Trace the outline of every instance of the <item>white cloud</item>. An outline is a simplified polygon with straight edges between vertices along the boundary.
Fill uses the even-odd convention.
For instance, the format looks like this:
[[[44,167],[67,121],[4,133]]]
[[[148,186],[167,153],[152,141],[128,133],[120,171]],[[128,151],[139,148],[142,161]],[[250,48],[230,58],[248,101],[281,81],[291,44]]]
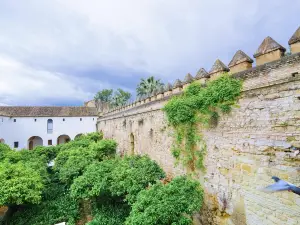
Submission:
[[[32,103],[36,97],[36,91],[40,91],[38,103],[43,99],[61,99],[79,101],[92,96],[95,90],[105,87],[114,87],[121,86],[124,79],[124,87],[132,89],[127,82],[136,83],[135,77],[129,73],[148,74],[153,74],[165,80],[171,81],[177,78],[183,78],[186,72],[194,73],[201,67],[205,67],[208,71],[217,57],[227,64],[237,49],[242,49],[251,56],[265,36],[270,35],[280,43],[287,47],[288,39],[300,24],[297,17],[300,9],[300,0],[294,0],[292,6],[281,0],[252,1],[244,0],[128,0],[42,0],[30,0],[26,1],[8,0],[1,0],[0,5],[0,26],[1,30],[0,43],[1,63],[7,65],[0,68],[0,102],[8,103]]]

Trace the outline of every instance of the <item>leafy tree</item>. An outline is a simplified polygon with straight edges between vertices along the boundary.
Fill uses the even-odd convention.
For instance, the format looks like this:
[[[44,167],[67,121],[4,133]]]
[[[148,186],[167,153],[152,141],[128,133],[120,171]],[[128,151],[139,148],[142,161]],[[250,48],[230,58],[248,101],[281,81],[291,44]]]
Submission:
[[[130,215],[126,220],[126,225],[151,225],[155,224],[166,225],[188,225],[192,224],[192,215],[196,212],[200,210],[203,200],[203,190],[198,182],[183,176],[174,178],[170,183],[164,185],[160,182],[140,192],[137,197],[137,201],[132,205],[132,209]]]
[[[119,88],[118,87],[117,91],[115,91],[112,102],[113,107],[114,106],[122,106],[126,104],[131,97],[131,94],[130,93],[123,90]]]
[[[111,174],[112,178],[112,182],[110,186],[110,192],[115,196],[125,196],[126,200],[131,204],[134,202],[138,193],[149,185],[154,183],[161,178],[166,177],[164,172],[155,161],[151,160],[148,156],[130,156],[122,159],[115,167]]]
[[[71,187],[72,196],[83,199],[90,199],[101,196],[102,194],[107,193],[113,196],[125,197],[130,204],[134,202],[138,193],[149,185],[154,183],[165,176],[165,174],[155,161],[152,161],[148,156],[130,156],[122,159],[106,160],[102,162],[93,164],[87,168],[83,175],[76,179]]]
[[[54,169],[59,172],[59,179],[63,182],[69,184],[73,183],[73,179],[81,175],[86,167],[92,163],[95,162],[96,158],[96,152],[92,150],[80,147],[81,148],[76,148],[70,149],[67,151],[60,152],[57,157],[55,161]]]
[[[104,89],[96,93],[95,98],[94,96],[95,101],[97,101],[109,103],[112,101],[113,94],[113,90],[111,89]]]
[[[154,91],[159,89],[160,87],[164,85],[160,80],[160,79],[155,80],[154,76],[152,76],[146,79],[144,79],[142,78],[136,89],[137,93],[137,97],[138,96],[140,97],[145,95],[150,94]]]
[[[71,187],[71,196],[78,199],[92,199],[100,196],[106,193],[109,193],[110,186],[112,181],[112,177],[111,173],[116,166],[119,160],[107,160],[95,163],[87,167],[87,168],[83,175],[74,180],[74,182]]]
[[[44,181],[41,176],[39,172],[29,165],[21,161],[14,163],[10,163],[7,161],[0,163],[0,205],[18,205],[32,203],[30,204],[35,204],[40,202],[42,198],[41,194],[44,187]]]
[[[10,220],[8,224],[15,225],[51,225],[56,224],[62,222],[66,222],[70,225],[75,225],[76,220],[79,218],[79,204],[75,199],[71,198],[68,191],[63,184],[54,182],[52,182],[46,186],[46,188],[43,193],[43,198],[41,203],[37,205],[30,205],[22,208],[22,210],[16,212]]]
[[[117,144],[114,140],[108,140],[106,139],[96,142],[85,140],[91,143],[85,147],[78,146],[74,147],[74,144],[82,143],[83,139],[72,142],[73,147],[65,151],[61,151],[57,156],[55,161],[54,170],[58,171],[60,180],[68,184],[72,183],[74,179],[81,175],[84,171],[86,167],[93,163],[106,159],[110,158],[114,156],[116,152],[116,148]]]

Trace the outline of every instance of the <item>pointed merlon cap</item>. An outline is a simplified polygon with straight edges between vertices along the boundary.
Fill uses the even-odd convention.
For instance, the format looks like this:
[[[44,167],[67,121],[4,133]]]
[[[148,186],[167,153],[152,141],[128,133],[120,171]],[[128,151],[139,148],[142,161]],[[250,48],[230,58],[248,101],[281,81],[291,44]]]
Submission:
[[[295,43],[300,42],[300,26],[295,32],[291,38],[290,39],[288,43],[290,45]]]
[[[267,53],[277,50],[280,50],[284,52],[286,51],[286,49],[278,43],[275,40],[268,36],[268,37],[265,38],[259,47],[254,55],[254,58],[256,58]]]
[[[165,89],[166,93],[168,91],[171,91],[173,87],[172,86],[169,82],[168,84],[166,84]]]
[[[200,68],[195,77],[197,79],[205,78],[209,78],[210,77],[206,70],[204,68]]]
[[[178,88],[182,87],[182,83],[178,78],[174,83],[173,88],[176,89],[174,88]]]
[[[193,76],[189,73],[185,76],[184,81],[185,85],[186,83],[190,83],[194,80]]]
[[[209,73],[212,74],[212,73],[221,72],[228,72],[229,70],[229,68],[225,66],[225,64],[218,59],[217,59],[211,69]]]
[[[233,57],[228,66],[229,68],[239,64],[245,62],[253,63],[253,60],[247,55],[242,51],[240,50],[238,50]]]

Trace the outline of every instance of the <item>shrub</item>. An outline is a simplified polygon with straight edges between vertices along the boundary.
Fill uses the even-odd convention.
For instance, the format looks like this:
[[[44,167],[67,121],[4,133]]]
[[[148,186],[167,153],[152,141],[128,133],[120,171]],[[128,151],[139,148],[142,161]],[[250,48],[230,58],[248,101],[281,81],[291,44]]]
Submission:
[[[73,179],[81,175],[86,167],[92,163],[96,161],[96,152],[93,151],[87,148],[83,148],[82,147],[78,148],[75,148],[67,150],[69,151],[64,151],[59,153],[56,160],[55,161],[54,170],[58,171],[59,173],[59,179],[63,182],[69,184],[73,183]]]
[[[112,178],[111,172],[115,167],[119,160],[107,160],[95,163],[87,167],[87,168],[83,175],[74,180],[74,182],[71,187],[71,196],[75,198],[84,199],[89,199],[97,197],[109,192],[109,188],[111,184]]]
[[[132,210],[129,217],[126,220],[126,225],[151,225],[156,224],[165,225],[176,224],[180,225],[187,224],[192,224],[192,215],[201,208],[203,200],[203,191],[199,183],[186,177],[178,177],[173,179],[170,183],[164,185],[160,182],[150,187],[149,189],[143,190],[138,194],[136,202],[132,206]]]
[[[41,202],[41,197],[42,191],[44,187],[44,182],[39,172],[33,168],[21,161],[11,164],[13,163],[5,162],[1,162],[0,167],[0,205],[18,205],[32,203],[30,204],[35,204]]]
[[[106,139],[93,143],[91,143],[89,147],[92,150],[96,152],[98,160],[100,160],[100,161],[105,159],[110,158],[115,156],[116,152],[117,143],[113,140]]]
[[[112,175],[112,180],[110,188],[110,192],[115,196],[125,196],[126,200],[131,204],[134,202],[138,193],[149,185],[154,183],[161,178],[166,177],[164,171],[160,168],[156,162],[152,160],[147,156],[129,156],[131,157],[126,157],[119,161],[112,172],[111,177]]]
[[[130,207],[125,203],[111,200],[109,201],[103,199],[99,199],[97,203],[96,208],[94,212],[94,218],[95,219],[86,225],[119,225],[124,224],[126,218],[129,214],[130,210]]]
[[[75,200],[69,196],[69,191],[65,187],[65,186],[59,183],[52,183],[46,188],[43,194],[43,198],[41,203],[37,205],[24,206],[15,213],[9,222],[9,224],[16,225],[52,225],[61,222],[66,222],[70,225],[75,225],[75,221],[79,218],[79,205],[76,200]]]

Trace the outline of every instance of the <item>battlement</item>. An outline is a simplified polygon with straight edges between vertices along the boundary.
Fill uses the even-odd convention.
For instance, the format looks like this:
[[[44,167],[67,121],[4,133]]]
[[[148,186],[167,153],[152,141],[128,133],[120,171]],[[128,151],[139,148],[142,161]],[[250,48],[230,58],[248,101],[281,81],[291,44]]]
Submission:
[[[245,82],[243,86],[243,91],[245,91],[264,86],[269,85],[279,79],[280,79],[280,75],[275,78],[263,76],[262,75],[267,73],[269,71],[278,69],[286,66],[290,67],[291,64],[300,63],[300,26],[290,39],[288,43],[292,52],[285,54],[286,49],[270,37],[266,37],[253,55],[256,60],[256,66],[252,67],[254,60],[250,57],[240,50],[237,51],[228,65],[227,67],[221,60],[217,59],[208,73],[204,68],[200,69],[194,77],[189,72],[184,78],[182,82],[179,78],[172,85],[168,83],[165,87],[150,95],[136,100],[124,106],[111,109],[101,115],[105,117],[125,112],[134,108],[137,109],[147,104],[148,105],[158,101],[164,101],[175,95],[181,94],[183,90],[193,82],[199,82],[200,84],[204,84],[209,81],[217,78],[225,72],[229,72],[235,77],[239,79],[247,80],[252,78],[261,76],[261,79],[256,79],[256,82]],[[292,71],[293,77],[300,73],[296,68],[295,71]],[[290,73],[290,77],[285,77],[285,79],[294,79]]]

